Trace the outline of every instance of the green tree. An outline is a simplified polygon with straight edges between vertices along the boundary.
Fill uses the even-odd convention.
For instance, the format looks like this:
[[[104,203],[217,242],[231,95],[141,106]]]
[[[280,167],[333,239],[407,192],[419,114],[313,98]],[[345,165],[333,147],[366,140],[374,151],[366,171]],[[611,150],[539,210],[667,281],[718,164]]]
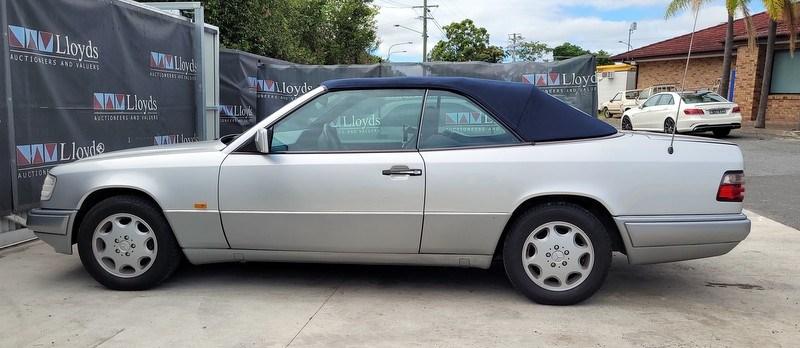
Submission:
[[[587,54],[591,54],[591,52],[577,45],[567,42],[553,48],[553,54],[554,60],[562,60],[583,55]]]
[[[369,53],[376,49],[379,43],[377,39],[375,21],[379,9],[368,0],[201,0],[205,9],[206,22],[220,27],[220,42],[223,47],[241,50],[261,55],[298,63],[313,64],[342,64],[371,63],[376,61],[376,57]],[[172,2],[174,0],[151,0],[155,1]]]
[[[602,50],[600,50],[593,54],[597,57],[597,65],[611,65],[615,63],[610,59],[610,53],[606,51]]]
[[[789,48],[793,59],[795,59],[794,52],[796,45],[797,36],[798,12],[800,12],[800,3],[796,0],[763,0],[765,8],[770,16],[770,25],[768,31],[768,38],[766,50],[764,73],[762,80],[761,92],[758,107],[755,128],[766,128],[765,120],[772,73],[773,61],[778,22],[783,21],[789,31]]]
[[[744,13],[747,24],[748,31],[752,31],[753,27],[747,6],[750,0],[725,0],[725,4],[727,13],[726,36],[723,57],[723,68],[718,93],[723,96],[727,96],[732,65],[734,32],[733,33],[736,10],[740,10]],[[710,0],[672,0],[668,6],[665,16],[665,18],[673,17],[682,11],[688,9],[689,7],[698,8]],[[751,39],[749,44],[754,45],[754,39]]]
[[[603,50],[596,52],[592,52],[577,45],[567,42],[553,48],[553,56],[555,61],[567,59],[588,54],[595,55],[597,58],[597,65],[606,65],[613,64],[613,61],[609,58],[610,54]]]
[[[552,49],[547,44],[537,41],[523,41],[517,46],[516,51],[516,56],[518,60],[525,61],[543,61],[547,55],[551,53]],[[511,55],[511,50],[506,50],[506,56]],[[524,38],[520,38],[520,40],[524,40]]]
[[[505,55],[503,48],[489,44],[489,34],[485,28],[476,26],[473,21],[468,18],[460,22],[455,22],[443,27],[446,36],[445,40],[440,41],[431,49],[430,57],[432,61],[455,61],[459,62],[468,61],[501,62]]]

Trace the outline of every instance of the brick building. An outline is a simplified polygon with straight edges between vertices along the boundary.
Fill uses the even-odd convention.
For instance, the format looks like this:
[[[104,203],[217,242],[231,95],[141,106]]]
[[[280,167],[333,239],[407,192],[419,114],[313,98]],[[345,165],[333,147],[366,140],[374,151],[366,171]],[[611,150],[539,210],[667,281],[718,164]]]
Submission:
[[[757,35],[757,44],[755,49],[748,46],[744,19],[735,20],[734,33],[735,38],[731,85],[728,97],[740,105],[745,122],[755,120],[761,87],[766,53],[766,41],[769,22],[769,16],[764,12],[751,16]],[[788,31],[785,25],[779,24],[766,120],[768,126],[795,127],[800,126],[800,49],[793,58],[788,51]],[[616,61],[630,62],[638,67],[636,88],[644,88],[657,84],[674,84],[679,87],[683,76],[690,38],[690,33],[659,42],[611,57]],[[686,89],[718,88],[722,68],[726,23],[696,31],[686,82]]]

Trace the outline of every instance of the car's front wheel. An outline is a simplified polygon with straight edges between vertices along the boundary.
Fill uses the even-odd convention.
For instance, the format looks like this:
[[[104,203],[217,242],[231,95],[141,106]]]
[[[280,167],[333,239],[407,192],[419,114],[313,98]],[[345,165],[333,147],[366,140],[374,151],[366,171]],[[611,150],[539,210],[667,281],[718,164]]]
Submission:
[[[568,305],[580,302],[590,297],[602,286],[611,263],[611,253],[610,238],[604,226],[597,217],[583,207],[571,203],[557,202],[536,206],[514,221],[505,240],[503,248],[503,259],[507,275],[514,286],[525,295],[537,303],[553,305]]]
[[[633,130],[633,127],[629,117],[625,116],[623,116],[623,118],[621,122],[621,129],[624,130]]]
[[[114,290],[141,290],[150,288],[159,284],[168,278],[178,267],[182,258],[180,250],[169,225],[162,213],[156,206],[147,200],[136,196],[116,196],[101,201],[89,210],[80,224],[78,233],[78,248],[81,260],[86,270],[101,284]]]
[[[608,109],[609,108],[604,108],[602,112],[605,118],[612,118],[613,116]]]

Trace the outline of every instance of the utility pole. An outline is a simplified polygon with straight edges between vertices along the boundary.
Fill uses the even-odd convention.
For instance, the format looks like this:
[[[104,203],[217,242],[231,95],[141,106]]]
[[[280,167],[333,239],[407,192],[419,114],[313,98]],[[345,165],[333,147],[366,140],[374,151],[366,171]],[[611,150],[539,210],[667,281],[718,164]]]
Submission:
[[[412,8],[421,8],[423,11],[423,15],[420,17],[423,21],[423,29],[422,33],[423,45],[423,53],[422,62],[427,62],[427,41],[428,37],[427,24],[427,20],[433,18],[428,16],[429,10],[428,8],[437,8],[439,5],[428,5],[428,0],[423,0],[423,6],[412,6]]]
[[[507,35],[509,35],[510,46],[509,44],[512,57],[512,62],[516,62],[517,50],[517,44],[518,40],[522,40],[522,37],[520,33],[512,33]]]

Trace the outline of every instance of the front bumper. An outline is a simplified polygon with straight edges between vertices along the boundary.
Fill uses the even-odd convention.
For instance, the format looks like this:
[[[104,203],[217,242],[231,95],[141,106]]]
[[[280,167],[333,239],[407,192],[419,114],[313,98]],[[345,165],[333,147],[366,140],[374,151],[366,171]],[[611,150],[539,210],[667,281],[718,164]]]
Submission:
[[[72,254],[72,228],[77,211],[71,210],[43,209],[33,209],[28,213],[27,220],[27,227],[34,232],[37,237],[53,247],[57,253]]]
[[[731,250],[749,235],[751,225],[750,220],[743,214],[723,214],[719,215],[659,216],[624,216],[614,218],[621,233],[629,261],[633,264],[642,264],[678,261],[723,255]]]

